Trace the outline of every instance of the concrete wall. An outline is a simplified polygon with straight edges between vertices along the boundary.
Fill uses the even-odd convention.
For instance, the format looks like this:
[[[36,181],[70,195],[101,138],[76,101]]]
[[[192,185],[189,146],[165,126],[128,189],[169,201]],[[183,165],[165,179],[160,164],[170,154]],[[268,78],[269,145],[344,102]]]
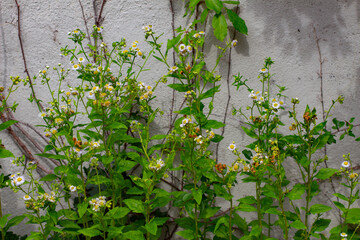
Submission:
[[[231,52],[231,62],[226,54],[217,71],[223,76],[221,92],[216,95],[214,119],[222,120],[229,93],[231,97],[230,107],[239,107],[250,102],[244,89],[237,93],[233,87],[228,93],[226,84],[229,66],[231,76],[239,72],[249,79],[249,84],[255,88],[259,85],[257,78],[258,69],[262,66],[264,58],[270,56],[276,62],[273,68],[276,84],[288,86],[287,97],[300,97],[302,110],[307,104],[317,107],[321,116],[321,82],[319,76],[320,64],[315,32],[319,41],[320,50],[324,61],[322,65],[323,93],[325,109],[340,95],[345,95],[345,103],[335,108],[333,115],[344,121],[355,115],[359,120],[360,100],[360,31],[359,27],[360,13],[360,2],[356,0],[240,0],[240,16],[246,21],[249,31],[248,36],[236,34],[235,38],[239,40],[238,47]],[[70,67],[69,59],[60,56],[59,48],[72,43],[67,38],[67,33],[77,28],[85,30],[85,25],[79,1],[71,0],[52,1],[42,0],[19,0],[21,11],[21,31],[28,68],[31,76],[36,75],[38,71],[48,65],[52,67],[60,63]],[[103,9],[103,34],[107,44],[124,37],[130,42],[138,39],[140,47],[149,50],[144,41],[142,25],[152,24],[156,33],[164,32],[163,42],[172,37],[172,14],[170,10],[170,0],[108,0]],[[14,0],[0,0],[0,80],[2,85],[6,87],[10,86],[9,75],[25,77],[23,61],[19,44],[17,24],[17,10]],[[229,163],[235,160],[226,148],[233,139],[241,146],[249,141],[240,131],[240,119],[229,114],[225,131],[225,138],[219,146],[219,161]],[[22,87],[9,99],[20,104],[15,115],[18,119],[34,125],[41,123],[36,106],[26,101],[31,92],[26,88]],[[349,139],[328,148],[329,167],[338,168],[342,161],[342,154],[346,153],[359,154],[358,144]],[[20,195],[4,189],[2,193],[5,213],[24,212],[23,203]],[[165,111],[165,118],[158,122],[156,132],[168,124],[170,90],[163,86],[156,94],[160,96],[155,102]],[[215,45],[221,43],[213,37],[211,27],[206,27],[206,55],[209,60],[209,65],[213,66],[215,57],[218,53]],[[144,75],[142,81],[151,84],[168,71],[157,61],[150,61],[151,71]],[[184,13],[184,1],[173,0],[175,27],[188,25],[190,20],[182,17]],[[81,0],[86,20],[90,29],[94,23],[94,9],[92,0]],[[11,138],[2,131],[1,135],[4,145],[19,156],[21,154]],[[6,160],[2,160],[3,171],[7,173],[22,171],[9,164]],[[240,185],[237,191],[239,196],[253,192],[250,185]],[[48,99],[47,92],[38,84],[36,91],[39,98]],[[18,234],[29,230],[29,226],[23,226],[17,229]],[[290,161],[286,166],[291,176],[293,166]],[[96,1],[97,15],[102,1]],[[327,196],[331,196],[332,190],[326,190]],[[181,96],[177,96],[177,103],[181,101]],[[319,199],[328,200],[321,195]],[[352,158],[360,164],[359,159]],[[230,77],[230,84],[234,80]],[[72,79],[67,80],[70,84]],[[334,215],[333,219],[339,218]]]

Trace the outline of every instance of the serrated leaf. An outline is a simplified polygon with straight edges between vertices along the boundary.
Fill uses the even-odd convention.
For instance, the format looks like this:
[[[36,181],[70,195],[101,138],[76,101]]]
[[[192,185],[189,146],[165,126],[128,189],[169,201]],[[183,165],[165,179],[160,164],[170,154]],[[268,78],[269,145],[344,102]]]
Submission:
[[[214,120],[208,120],[205,125],[204,128],[209,129],[217,129],[225,126],[225,124],[221,122]]]
[[[237,206],[236,209],[237,211],[248,212],[256,212],[257,210],[256,208],[248,204],[239,204],[238,208]]]
[[[227,35],[227,23],[225,17],[225,16],[220,13],[221,14],[217,14],[213,17],[212,24],[212,25],[214,29],[214,33],[215,37],[221,41],[225,41],[224,40]]]
[[[85,236],[92,237],[94,237],[102,234],[101,233],[99,230],[92,228],[84,228],[86,229],[81,229],[77,231]]]
[[[196,189],[198,190],[192,189],[192,193],[194,198],[198,205],[202,204],[201,203],[202,197],[202,193],[201,189]]]
[[[157,229],[157,224],[156,226],[155,222],[152,221],[152,222],[146,224],[145,227],[145,228],[150,234],[155,235],[156,235]]]
[[[205,0],[206,7],[210,9],[215,11],[217,15],[218,14],[222,11],[223,5],[221,1],[219,0]]]
[[[82,218],[84,214],[85,214],[87,210],[88,204],[87,202],[84,202],[80,203],[77,205],[79,217]]]
[[[227,13],[230,21],[231,21],[235,29],[239,32],[245,35],[249,34],[248,33],[248,30],[245,21],[241,18],[233,11],[229,9],[227,9]]]
[[[345,196],[339,193],[334,193],[333,196],[338,197],[340,199],[344,200],[345,201],[349,201],[349,199]]]
[[[325,230],[329,225],[331,221],[330,219],[318,219],[318,220],[314,222],[312,228],[313,228],[312,232],[321,232]]]
[[[200,212],[199,218],[203,218],[207,219],[212,217],[219,211],[221,207],[208,207],[206,208]]]
[[[46,153],[43,153],[39,154],[35,154],[38,156],[46,158],[54,159],[58,160],[63,159],[67,159],[66,156],[62,155],[58,155]]]
[[[319,170],[319,171],[315,176],[316,178],[321,179],[323,180],[328,179],[336,173],[338,172],[338,169],[328,168],[323,168]]]
[[[104,216],[107,218],[117,219],[125,217],[130,211],[128,208],[124,207],[116,207],[112,209]]]
[[[296,229],[306,229],[306,227],[304,223],[299,220],[297,220],[293,222],[289,225],[292,227]]]
[[[139,200],[135,199],[125,199],[123,202],[127,205],[130,210],[136,213],[141,213],[145,214],[145,210],[143,202]]]
[[[302,199],[301,195],[302,196],[305,192],[306,190],[306,186],[302,185],[304,184],[295,184],[293,188],[287,195],[287,197],[291,200],[295,200]]]
[[[145,240],[144,235],[141,231],[137,230],[135,231],[131,231],[124,233],[123,234],[126,239],[135,240]]]
[[[176,232],[176,234],[184,238],[184,239],[188,239],[189,240],[194,239],[194,232],[188,229],[186,230]]]
[[[199,96],[199,100],[205,99],[208,98],[213,97],[216,92],[219,92],[220,85],[218,85],[210,89],[204,93],[200,95]]]
[[[167,137],[167,135],[158,134],[160,135],[155,135],[150,138],[150,140],[158,140],[163,139]]]
[[[333,208],[331,207],[326,205],[320,204],[315,204],[311,206],[310,209],[310,213],[315,214],[323,213],[331,210]]]
[[[167,86],[179,92],[186,92],[190,90],[189,86],[184,84],[168,84]]]
[[[359,224],[360,222],[360,208],[352,208],[348,210],[348,213],[346,221],[348,223],[355,224]]]
[[[45,176],[40,179],[40,181],[52,181],[58,178],[57,175],[53,174],[49,174]]]

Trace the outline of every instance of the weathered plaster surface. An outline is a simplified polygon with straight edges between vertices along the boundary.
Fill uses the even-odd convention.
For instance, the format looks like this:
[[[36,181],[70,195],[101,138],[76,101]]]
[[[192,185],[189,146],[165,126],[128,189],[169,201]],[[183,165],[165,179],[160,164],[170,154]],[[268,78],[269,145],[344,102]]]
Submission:
[[[264,58],[270,56],[276,63],[273,68],[275,83],[281,85],[285,85],[290,89],[285,93],[290,97],[299,97],[301,101],[300,108],[304,109],[306,104],[317,107],[321,113],[320,94],[320,80],[318,74],[320,65],[314,32],[314,27],[318,35],[323,59],[323,88],[325,108],[329,107],[331,100],[341,95],[345,95],[345,103],[335,108],[333,115],[344,121],[355,115],[359,120],[360,100],[360,31],[359,27],[360,13],[360,2],[356,0],[256,0],[248,1],[240,0],[240,16],[246,21],[249,31],[248,37],[238,34],[234,37],[240,41],[238,47],[232,51],[230,77],[239,72],[249,79],[249,84],[255,88],[259,86],[257,75],[258,69],[262,66]],[[51,1],[43,0],[20,0],[21,11],[22,37],[30,75],[34,75],[46,65],[55,66],[60,63],[70,67],[69,59],[60,56],[59,48],[71,43],[67,38],[67,32],[77,28],[85,29],[79,2],[74,0]],[[149,50],[144,41],[142,25],[153,24],[155,33],[164,33],[162,39],[165,43],[172,35],[170,5],[168,0],[108,0],[104,9],[104,38],[109,43],[124,37],[130,42],[138,40],[142,49]],[[16,6],[13,0],[0,0],[0,80],[2,85],[9,86],[9,75],[25,76],[23,63],[17,33],[17,17]],[[233,139],[240,146],[245,145],[250,140],[240,132],[240,119],[229,114],[225,131],[225,138],[219,146],[219,161],[229,163],[233,161],[233,156],[225,149]],[[30,94],[29,89],[21,87],[11,98],[10,102],[15,101],[20,104],[15,117],[34,125],[40,123],[36,106],[26,100]],[[339,168],[344,153],[352,153],[354,161],[360,164],[358,144],[349,138],[335,146],[328,147],[329,167]],[[215,119],[222,120],[228,96],[226,79],[229,63],[226,55],[217,72],[223,76],[223,85],[215,101],[216,112],[212,115]],[[1,193],[5,213],[20,213],[25,211],[21,195],[4,189]],[[171,93],[168,88],[162,87],[158,89],[156,103],[165,113],[165,117],[158,121],[156,131],[161,131],[168,123]],[[163,66],[154,60],[149,65],[152,70],[143,75],[142,81],[151,84],[168,71]],[[205,52],[208,59],[213,59],[218,52],[214,44],[221,44],[213,37],[210,27],[206,27],[206,40],[208,41]],[[231,88],[231,99],[230,106],[238,107],[243,106],[250,102],[244,89],[238,92]],[[184,13],[183,1],[174,0],[175,27],[188,25],[189,21],[182,17]],[[89,28],[94,24],[93,1],[82,0]],[[21,154],[11,139],[2,131],[3,144],[18,156]],[[237,196],[241,196],[252,193],[252,186],[240,184],[235,191]],[[14,167],[5,160],[1,163],[4,172],[9,173],[23,170]],[[47,99],[47,92],[38,84],[36,91],[39,98]],[[291,177],[295,179],[293,164],[290,160],[285,163]],[[27,232],[31,227],[23,225],[15,230],[19,233]],[[328,202],[327,198],[322,195],[317,200]],[[327,196],[331,196],[333,190],[329,189]],[[209,66],[213,66],[214,62],[210,60]],[[73,79],[67,80],[70,85]]]

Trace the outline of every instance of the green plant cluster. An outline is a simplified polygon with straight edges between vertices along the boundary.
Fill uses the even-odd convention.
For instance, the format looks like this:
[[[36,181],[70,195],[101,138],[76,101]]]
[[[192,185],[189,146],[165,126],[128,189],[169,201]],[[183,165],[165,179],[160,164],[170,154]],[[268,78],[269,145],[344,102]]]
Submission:
[[[245,88],[249,104],[246,109],[233,109],[233,114],[246,123],[241,129],[253,142],[247,146],[238,146],[235,140],[228,145],[228,150],[234,155],[227,165],[215,158],[211,146],[224,138],[216,132],[225,125],[212,118],[215,96],[220,90],[221,77],[215,73],[220,60],[229,48],[236,46],[236,40],[225,43],[213,67],[208,64],[202,51],[206,33],[192,29],[177,28],[177,37],[168,40],[165,50],[151,24],[144,27],[145,39],[152,49],[146,54],[137,40],[129,44],[125,39],[107,45],[102,36],[103,28],[94,26],[92,35],[98,44],[84,46],[85,33],[77,29],[69,33],[69,37],[75,44],[61,49],[62,54],[69,57],[73,65],[69,70],[60,64],[52,69],[46,66],[35,79],[49,89],[51,99],[43,110],[38,101],[44,134],[49,143],[38,156],[54,161],[56,166],[53,171],[40,179],[34,177],[38,162],[27,162],[24,157],[14,158],[13,164],[25,167],[25,173],[16,173],[0,176],[1,187],[9,187],[23,197],[27,212],[10,219],[8,214],[0,216],[2,239],[10,239],[9,229],[27,218],[29,224],[35,224],[39,227],[25,239],[173,239],[175,234],[185,239],[358,239],[360,222],[359,208],[352,208],[353,203],[359,198],[358,175],[353,169],[350,155],[345,155],[342,165],[335,169],[323,167],[327,157],[320,154],[326,145],[336,143],[336,135],[326,128],[331,110],[338,103],[342,104],[344,99],[340,97],[333,101],[324,119],[319,121],[316,109],[308,106],[302,114],[297,110],[300,100],[296,98],[289,100],[284,94],[286,88],[272,84],[271,66],[275,63],[268,57],[257,74],[262,89],[252,89],[240,74],[233,78],[236,89]],[[153,130],[154,121],[162,116],[162,109],[152,107],[159,84],[164,84],[182,95],[185,103],[176,111],[178,115],[167,134],[155,134]],[[333,194],[339,200],[327,205],[314,203],[314,199],[322,191],[318,183],[332,181],[336,176],[347,191]],[[147,63],[152,56],[167,66],[168,72],[151,86],[142,81]],[[237,200],[234,196],[234,189],[239,181],[255,185],[254,192]],[[284,166],[286,160],[297,165],[300,178],[298,183],[289,182]],[[354,137],[352,130],[354,118],[346,122],[333,119],[333,130],[347,129],[341,138],[347,135]],[[341,211],[342,223],[328,230],[331,220],[325,215],[336,208]],[[216,18],[222,18],[222,1],[205,1],[207,9],[214,10]],[[287,109],[291,126],[285,126],[279,114]],[[176,62],[173,66],[167,61],[170,50],[176,53]],[[1,149],[0,158],[15,157],[7,150]],[[17,121],[8,121],[0,125],[0,130],[4,130]],[[65,80],[76,75],[77,81],[65,86]],[[9,92],[23,80],[16,76]],[[3,98],[2,113],[11,110],[5,106],[8,96]],[[243,212],[253,213],[253,221],[244,217]],[[228,202],[228,209],[220,208],[219,202]],[[191,10],[199,1],[190,1],[189,6]],[[175,79],[175,83],[167,84],[168,78]],[[231,13],[226,9],[229,18],[233,23]],[[52,78],[57,75],[56,85]]]

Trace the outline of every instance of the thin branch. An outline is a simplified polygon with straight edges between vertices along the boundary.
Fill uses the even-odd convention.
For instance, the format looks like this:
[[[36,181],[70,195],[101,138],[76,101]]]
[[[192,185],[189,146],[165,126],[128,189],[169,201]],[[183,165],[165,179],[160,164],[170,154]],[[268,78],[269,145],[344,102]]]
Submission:
[[[27,67],[27,63],[24,51],[23,43],[21,35],[21,26],[20,9],[20,5],[19,5],[17,0],[14,0],[16,4],[17,8],[17,12],[18,24],[17,23],[18,31],[18,36],[21,50],[24,66],[25,70],[24,71],[26,74],[28,78],[30,87],[32,92],[32,97],[36,102],[38,106],[39,110],[44,111],[44,108],[40,102],[41,101],[37,99],[32,81]]]
[[[85,16],[84,10],[81,0],[78,0],[79,3],[81,8],[82,15],[84,22],[84,24],[86,28],[87,33],[86,37],[88,38],[90,45],[92,45],[91,37],[90,36],[90,32],[87,25],[87,20]]]
[[[175,15],[173,5],[173,0],[169,0],[170,4],[171,17],[172,35],[174,39],[175,37]],[[172,95],[171,104],[170,113],[169,126],[169,130],[171,130],[173,126],[172,123],[172,119],[174,107],[175,97],[175,89],[172,89]],[[175,67],[175,51],[173,51],[173,64]],[[173,83],[175,83],[175,78],[173,78]]]
[[[23,153],[26,157],[26,159],[28,159],[35,162],[35,163],[39,169],[48,174],[54,173],[53,172],[53,171],[46,168],[41,164],[40,164],[38,160],[34,158],[33,154],[31,152],[27,147],[23,141],[19,138],[13,130],[11,126],[8,128],[7,129],[8,133],[11,135],[14,140],[19,146]],[[4,122],[6,122],[8,119],[2,114],[0,117],[0,119]],[[27,160],[25,163],[26,164]]]
[[[104,7],[105,4],[107,0],[103,0],[100,10],[98,17],[95,18],[95,25],[98,27],[100,27],[104,19],[102,16],[103,11]],[[94,7],[95,9],[95,5],[94,3]],[[95,0],[94,1],[95,3]]]
[[[226,105],[225,110],[223,121],[224,124],[226,124],[226,121],[228,113],[229,106],[231,98],[230,89],[230,81],[231,65],[231,61],[232,49],[231,47],[229,51],[228,64],[227,79],[227,83],[228,97]],[[217,143],[216,148],[216,162],[218,161],[219,143]],[[221,131],[221,135],[223,138],[225,131],[225,126],[223,126]],[[235,39],[236,34],[236,30],[234,29],[233,35],[231,40]],[[239,12],[239,4],[237,4],[236,10],[236,14],[240,13]]]

